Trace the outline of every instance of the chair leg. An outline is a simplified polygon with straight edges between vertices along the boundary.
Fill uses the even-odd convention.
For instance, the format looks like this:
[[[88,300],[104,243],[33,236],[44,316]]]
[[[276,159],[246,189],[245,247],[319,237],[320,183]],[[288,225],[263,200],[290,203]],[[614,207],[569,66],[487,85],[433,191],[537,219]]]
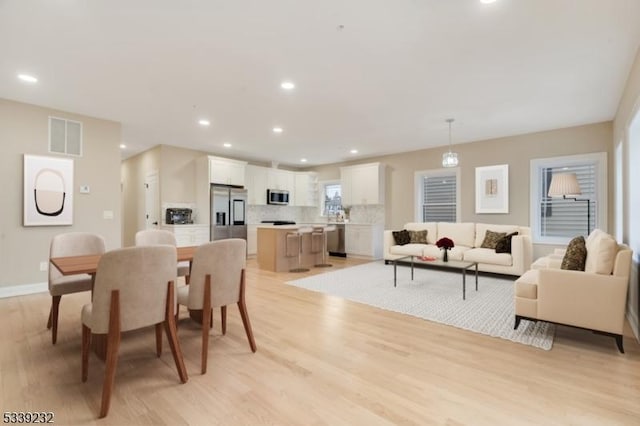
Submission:
[[[111,396],[114,386],[118,355],[118,351],[120,343],[120,317],[119,294],[119,290],[112,290],[111,295],[111,299],[109,319],[109,326],[107,340],[107,355],[105,365],[105,374],[103,388],[101,408],[99,418],[104,418],[108,414]]]
[[[207,370],[208,346],[210,327],[210,323],[212,315],[211,300],[211,277],[208,273],[205,278],[204,297],[202,319],[202,341],[201,364],[201,373],[205,374]]]
[[[56,344],[57,340],[58,318],[59,307],[62,296],[52,296],[52,304],[50,314],[50,319],[52,330],[52,344]]]
[[[187,383],[188,378],[183,356],[177,336],[177,331],[173,309],[175,304],[174,299],[174,284],[172,280],[168,284],[167,300],[166,307],[166,314],[164,324],[165,330],[180,379],[182,383]]]
[[[156,343],[156,352],[158,357],[160,357],[162,353],[162,335],[163,323],[158,323],[155,325]]]
[[[515,317],[514,330],[518,328],[522,318],[520,316],[516,315]]]
[[[222,334],[225,335],[227,327],[226,326],[227,310],[227,306],[223,306],[219,309],[221,309],[221,318],[222,330]]]
[[[619,351],[619,352],[624,354],[623,341],[623,336],[621,335],[615,335],[616,344]]]
[[[245,277],[245,270],[242,270],[241,278],[240,291],[240,297],[238,302],[238,306],[250,346],[251,350],[255,353],[257,349],[254,338],[246,306],[245,299],[245,288],[246,284]]]
[[[88,367],[89,353],[91,338],[91,330],[87,326],[83,324],[82,327],[82,371],[81,376],[82,382],[86,382],[88,378]]]

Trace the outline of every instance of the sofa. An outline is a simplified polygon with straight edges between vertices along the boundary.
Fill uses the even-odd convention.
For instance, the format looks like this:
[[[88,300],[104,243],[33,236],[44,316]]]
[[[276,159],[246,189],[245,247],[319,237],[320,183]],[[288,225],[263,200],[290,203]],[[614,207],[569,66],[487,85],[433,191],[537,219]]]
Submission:
[[[596,229],[586,239],[586,259],[584,263],[584,270],[573,270],[561,269],[564,256],[564,250],[557,250],[549,255],[539,259],[532,265],[532,269],[524,273],[515,283],[515,329],[522,320],[544,321],[592,330],[615,338],[619,351],[623,354],[623,328],[631,267],[632,251],[628,246],[619,243],[611,236],[603,231]]]
[[[403,245],[396,244],[392,230],[384,230],[384,258],[386,263],[408,255],[442,258],[444,252],[435,245],[440,238],[446,237],[452,240],[455,245],[448,253],[449,260],[464,260],[477,262],[479,271],[510,275],[519,276],[529,269],[532,262],[533,253],[530,228],[514,225],[501,225],[477,223],[422,222],[415,222],[404,224],[404,229],[411,231],[427,231],[426,243],[411,243]],[[488,230],[508,234],[519,232],[511,238],[511,253],[498,253],[493,249],[481,247]]]

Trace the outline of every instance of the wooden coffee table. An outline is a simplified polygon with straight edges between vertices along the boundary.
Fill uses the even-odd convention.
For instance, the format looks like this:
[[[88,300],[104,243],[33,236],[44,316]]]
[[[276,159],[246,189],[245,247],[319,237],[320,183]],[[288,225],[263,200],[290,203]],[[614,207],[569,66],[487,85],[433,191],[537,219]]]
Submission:
[[[466,272],[468,269],[475,268],[475,290],[478,291],[478,263],[470,261],[460,261],[450,260],[446,262],[440,259],[430,260],[422,260],[417,256],[409,255],[393,260],[394,276],[394,287],[397,287],[397,268],[398,262],[410,262],[411,270],[411,280],[414,280],[414,265],[419,264],[438,267],[440,268],[447,269],[460,270],[462,273],[462,280],[463,300],[466,300]]]

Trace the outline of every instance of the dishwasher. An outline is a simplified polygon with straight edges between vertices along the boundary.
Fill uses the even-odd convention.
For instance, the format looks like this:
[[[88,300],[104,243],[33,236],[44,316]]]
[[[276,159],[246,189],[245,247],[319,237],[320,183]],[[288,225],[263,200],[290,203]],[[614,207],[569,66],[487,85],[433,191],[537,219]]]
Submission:
[[[337,228],[333,231],[327,233],[327,249],[330,256],[346,257],[345,242],[345,223],[338,223],[334,225]]]

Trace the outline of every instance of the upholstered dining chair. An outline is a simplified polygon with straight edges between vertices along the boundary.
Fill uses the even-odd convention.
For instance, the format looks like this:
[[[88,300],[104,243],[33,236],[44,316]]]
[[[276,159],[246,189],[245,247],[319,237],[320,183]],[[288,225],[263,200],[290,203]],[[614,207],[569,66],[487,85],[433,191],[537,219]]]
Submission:
[[[92,275],[86,274],[67,276],[63,276],[60,272],[51,262],[48,269],[48,288],[52,298],[52,303],[47,324],[47,328],[52,330],[52,344],[56,344],[57,340],[59,306],[63,295],[68,294],[85,291],[89,291],[92,289],[93,279]],[[57,235],[53,237],[50,246],[49,258],[86,255],[101,254],[105,252],[105,240],[100,236],[95,234],[82,232],[72,232]]]
[[[213,307],[221,307],[222,333],[226,335],[226,309],[227,305],[234,303],[238,306],[250,347],[252,352],[256,352],[256,346],[245,302],[246,280],[245,276],[246,260],[246,241],[242,239],[226,239],[204,244],[197,248],[193,259],[190,285],[178,288],[178,303],[187,306],[190,311],[200,311],[202,322],[202,337],[201,370],[202,374],[207,373],[208,343]]]
[[[135,246],[146,246],[163,244],[177,246],[177,242],[175,236],[172,232],[165,230],[152,229],[139,231],[135,234]],[[177,268],[177,276],[184,276],[187,284],[189,283],[190,262],[179,262]]]
[[[106,335],[107,349],[100,418],[107,416],[114,385],[121,333],[155,325],[157,355],[160,356],[162,335],[160,330],[164,327],[181,382],[186,383],[188,379],[181,350],[177,336],[174,311],[176,306],[175,297],[176,261],[177,256],[176,249],[167,245],[143,247],[129,247],[108,252],[101,257],[97,269],[92,303],[83,306],[81,314],[82,324],[82,381],[86,382],[88,375],[89,348],[92,334]]]

